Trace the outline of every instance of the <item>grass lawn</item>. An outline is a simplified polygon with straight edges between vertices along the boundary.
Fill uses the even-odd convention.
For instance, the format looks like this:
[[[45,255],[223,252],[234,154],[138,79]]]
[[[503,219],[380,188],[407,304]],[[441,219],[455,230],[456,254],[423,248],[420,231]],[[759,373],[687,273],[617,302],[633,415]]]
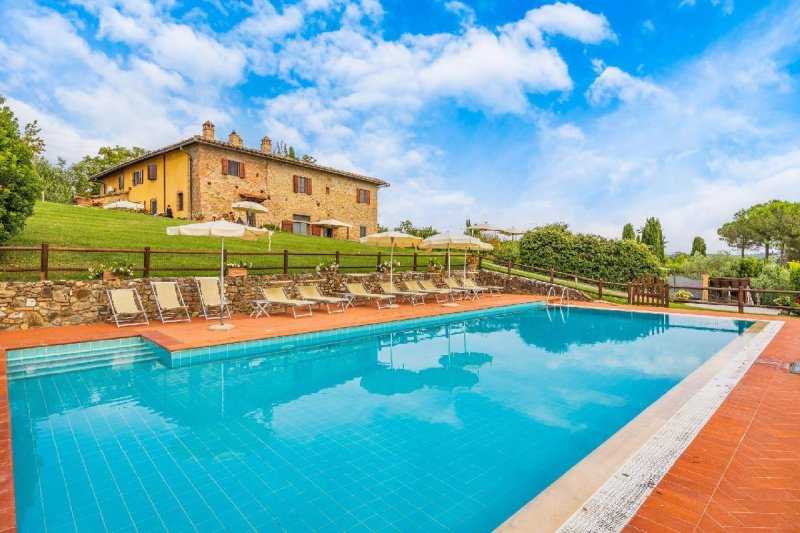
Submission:
[[[63,247],[108,248],[143,250],[146,245],[153,250],[175,250],[207,252],[199,255],[151,254],[152,275],[173,275],[192,273],[184,268],[219,268],[219,240],[210,238],[166,236],[166,227],[190,222],[144,214],[44,202],[38,202],[33,216],[29,218],[24,231],[10,242],[8,246],[38,246],[42,243]],[[272,238],[271,251],[310,254],[302,256],[290,256],[289,267],[291,272],[310,271],[321,261],[333,259],[336,250],[342,254],[340,260],[344,270],[366,272],[373,271],[377,265],[376,253],[381,252],[383,261],[388,260],[389,249],[363,245],[357,242],[275,232]],[[80,271],[51,273],[51,279],[86,277],[88,267],[122,260],[142,268],[143,254],[118,252],[84,253],[52,250],[49,260],[51,271],[60,267],[80,269]],[[255,241],[225,239],[230,260],[239,259],[254,263],[254,270],[270,268],[267,272],[281,272],[283,264],[283,255],[241,256],[236,252],[268,252],[268,238],[264,236]],[[0,268],[39,268],[40,254],[36,252],[1,252],[0,257]],[[38,279],[38,273],[3,273],[3,279]],[[397,257],[403,268],[411,268],[413,257]],[[418,267],[424,271],[430,254],[426,253],[418,259]],[[453,256],[453,266],[462,265],[463,261],[457,254]],[[411,254],[414,250],[396,249],[397,254]],[[436,253],[438,260],[444,264],[443,255]]]

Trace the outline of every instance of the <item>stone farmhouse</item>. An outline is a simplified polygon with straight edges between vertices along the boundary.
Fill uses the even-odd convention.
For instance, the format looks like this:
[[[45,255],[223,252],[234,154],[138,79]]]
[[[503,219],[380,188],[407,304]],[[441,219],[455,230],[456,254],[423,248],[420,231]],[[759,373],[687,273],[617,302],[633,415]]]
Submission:
[[[152,215],[164,215],[168,206],[176,218],[204,220],[229,216],[233,202],[248,201],[259,203],[268,209],[268,213],[233,213],[251,225],[275,224],[288,232],[354,240],[364,235],[377,232],[378,189],[390,185],[382,180],[274,154],[269,136],[262,138],[260,149],[245,147],[242,138],[234,130],[226,142],[215,139],[215,126],[208,120],[203,125],[203,133],[148,153],[91,177],[101,185],[100,195],[93,198],[93,203],[101,205],[120,200],[139,203]],[[349,224],[352,228],[314,224],[331,218]]]

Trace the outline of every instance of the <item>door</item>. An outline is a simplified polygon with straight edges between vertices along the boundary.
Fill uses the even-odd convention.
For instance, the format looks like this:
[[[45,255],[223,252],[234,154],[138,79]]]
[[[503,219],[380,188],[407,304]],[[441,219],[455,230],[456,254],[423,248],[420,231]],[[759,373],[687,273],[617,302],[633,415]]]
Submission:
[[[306,235],[310,234],[310,221],[311,217],[306,215],[293,214],[293,233],[297,234]]]

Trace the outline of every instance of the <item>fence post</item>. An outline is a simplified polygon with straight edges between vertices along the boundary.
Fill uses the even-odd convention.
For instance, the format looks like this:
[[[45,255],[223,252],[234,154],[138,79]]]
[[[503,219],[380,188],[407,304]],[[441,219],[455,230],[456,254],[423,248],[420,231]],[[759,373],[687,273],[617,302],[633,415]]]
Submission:
[[[740,284],[738,288],[738,313],[743,314],[744,312],[744,289],[742,285]]]
[[[49,262],[49,246],[46,242],[41,244],[40,261],[40,280],[48,280]]]
[[[663,299],[663,303],[664,307],[669,308],[670,306],[670,287],[669,283],[668,283],[664,285],[663,292],[664,290]]]
[[[550,283],[553,284],[554,282],[554,269],[552,268],[550,268]]]
[[[151,254],[150,255],[151,247],[149,246],[144,246],[143,263],[143,278],[149,278],[150,274],[150,270]]]
[[[480,255],[478,257],[478,262],[477,269],[479,272],[482,271],[482,265],[483,257],[484,256]]]
[[[338,249],[335,253],[335,260],[336,264],[341,266],[340,257],[340,252]]]
[[[377,254],[377,265],[379,268],[382,262],[382,252],[379,251]]]
[[[512,267],[512,263],[513,262],[509,261],[507,263],[507,274],[511,274]]]
[[[628,299],[628,304],[631,305],[633,304],[633,287],[631,283],[628,283],[627,287]]]
[[[289,270],[289,253],[287,249],[284,249],[283,254],[283,274],[288,274]]]
[[[602,300],[603,296],[603,282],[604,281],[600,280],[598,282],[598,299],[601,300]]]
[[[418,253],[415,251],[413,255],[413,270],[415,273],[418,269]]]

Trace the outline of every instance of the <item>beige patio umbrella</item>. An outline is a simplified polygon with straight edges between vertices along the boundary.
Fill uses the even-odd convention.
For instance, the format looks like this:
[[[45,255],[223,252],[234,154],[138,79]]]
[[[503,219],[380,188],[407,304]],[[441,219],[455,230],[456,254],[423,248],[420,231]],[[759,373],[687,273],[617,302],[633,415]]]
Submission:
[[[266,233],[262,229],[246,226],[223,220],[216,221],[167,227],[167,235],[174,236],[184,236],[213,237],[221,239],[220,271],[220,323],[208,327],[212,330],[229,330],[234,328],[233,324],[224,324],[224,263],[225,237],[254,240],[260,234]]]
[[[504,230],[501,230],[501,233],[511,236],[513,241],[516,236],[520,235],[524,235],[527,231],[516,227],[512,227]]]
[[[269,211],[266,207],[259,203],[251,201],[239,201],[231,204],[231,209],[247,213],[266,213]],[[273,233],[270,229],[265,232],[268,236],[268,252],[271,252],[271,238]]]
[[[396,231],[390,231],[368,235],[360,239],[360,243],[374,246],[383,247],[390,247],[390,282],[393,282],[393,253],[395,246],[403,248],[419,246],[424,240],[419,237]]]
[[[138,203],[132,202],[125,200],[121,200],[114,202],[110,203],[103,206],[104,209],[118,209],[139,210],[143,210],[144,206]]]
[[[422,247],[430,249],[438,249],[447,251],[448,261],[448,276],[451,275],[450,264],[450,254],[451,250],[465,250],[465,260],[467,250],[479,250],[483,246],[489,247],[488,249],[492,249],[490,244],[484,243],[479,239],[468,235],[449,232],[444,232],[429,237],[423,241]]]
[[[336,228],[340,227],[345,228],[348,230],[347,234],[349,239],[349,229],[353,227],[351,224],[334,219],[325,219],[312,224],[324,227]]]

